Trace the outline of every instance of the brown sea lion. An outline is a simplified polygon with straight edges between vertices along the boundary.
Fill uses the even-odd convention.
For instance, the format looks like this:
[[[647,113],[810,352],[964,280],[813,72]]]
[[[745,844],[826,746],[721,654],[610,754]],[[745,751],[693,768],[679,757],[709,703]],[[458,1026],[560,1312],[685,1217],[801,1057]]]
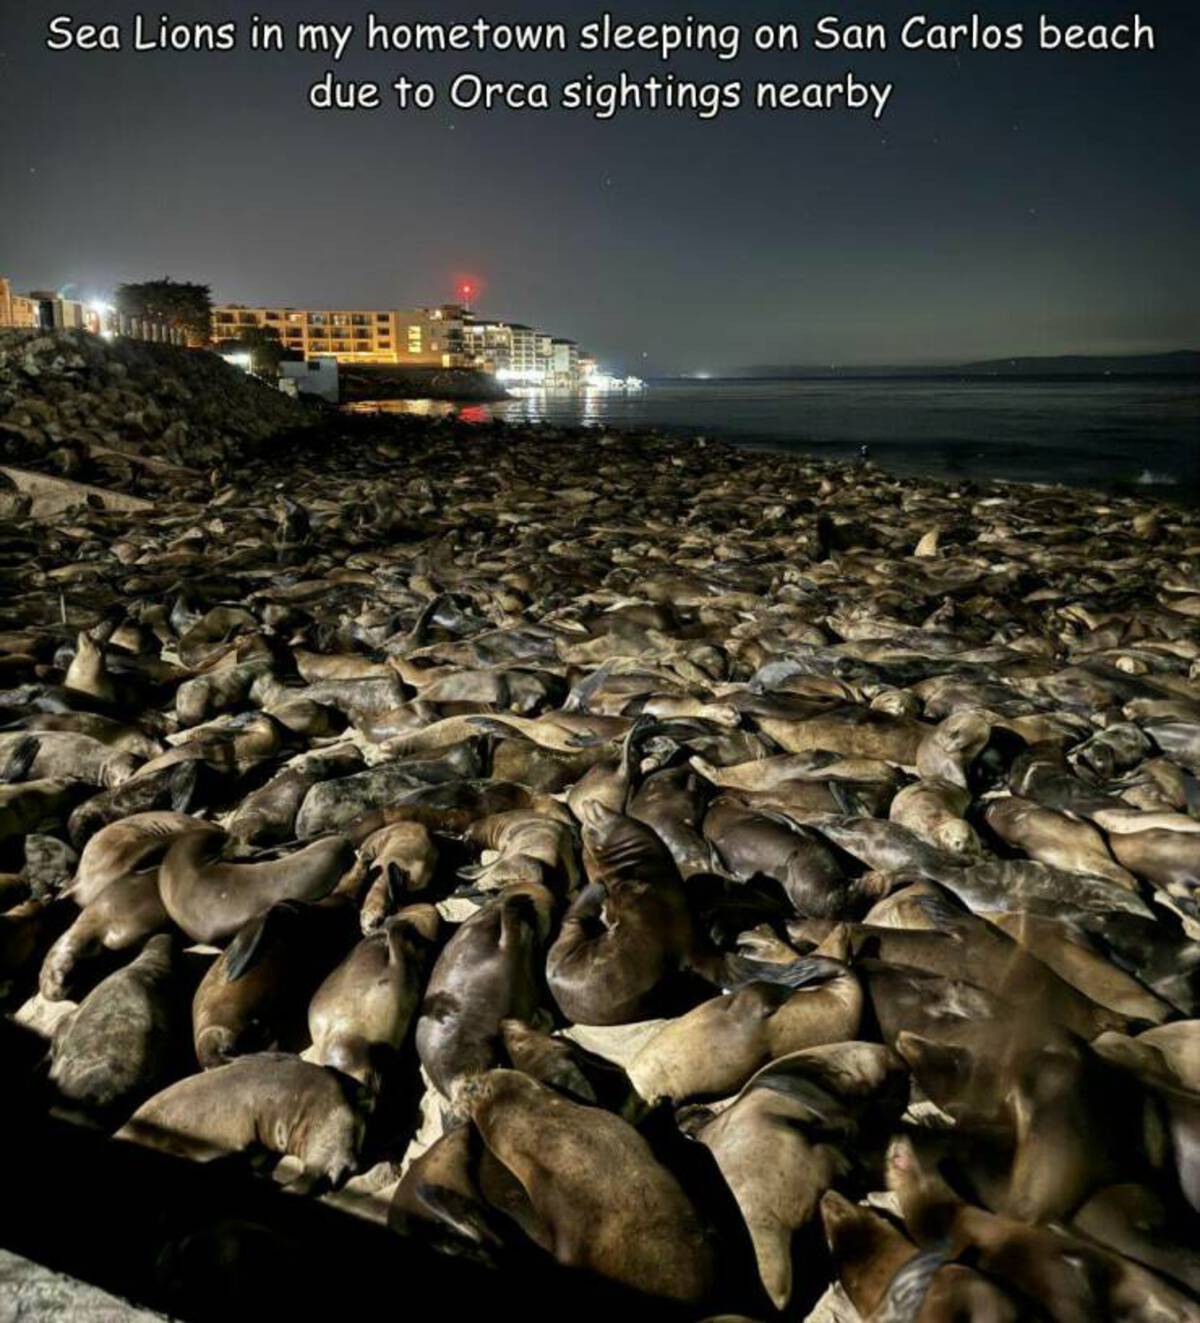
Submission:
[[[983,849],[975,830],[963,817],[972,802],[971,793],[964,787],[943,779],[922,779],[911,783],[899,791],[892,800],[888,813],[890,820],[906,828],[936,849],[962,858],[982,855]]]
[[[1054,1318],[1065,1323],[1089,1323],[1101,1317],[1119,1323],[1148,1323],[1165,1318],[1190,1323],[1200,1320],[1200,1308],[1160,1278],[1128,1260],[1065,1232],[1036,1227],[980,1209],[960,1201],[940,1177],[921,1168],[910,1140],[897,1138],[889,1149],[888,1188],[897,1195],[906,1226],[919,1244],[941,1244],[950,1258],[969,1254],[973,1264],[1019,1298],[1052,1305]]]
[[[854,1142],[856,1126],[851,1104],[904,1078],[904,1064],[884,1046],[864,1043],[848,1043],[791,1054],[764,1067],[745,1086],[732,1105],[690,1132],[711,1151],[747,1223],[763,1285],[776,1308],[785,1309],[793,1293],[793,1234],[810,1221],[824,1192],[851,1168],[851,1160],[838,1144]]]
[[[158,862],[180,834],[190,831],[219,831],[214,825],[186,814],[167,811],[152,811],[131,815],[100,829],[84,846],[70,891],[72,897],[82,908],[91,904],[106,886],[125,875],[142,870]]]
[[[96,957],[105,951],[120,952],[140,944],[148,937],[170,926],[170,919],[160,897],[157,871],[149,870],[142,873],[126,875],[109,884],[78,916],[47,953],[40,972],[39,985],[42,997],[51,1002],[72,997],[86,979]]]
[[[1137,1262],[1200,1296],[1200,1261],[1195,1224],[1180,1226],[1177,1211],[1169,1208],[1156,1193],[1144,1184],[1111,1185],[1098,1191],[1072,1216],[1071,1229]]]
[[[376,1093],[390,1063],[404,1041],[417,1007],[439,926],[439,916],[434,906],[421,904],[405,907],[360,941],[318,987],[309,1004],[308,1023],[317,1062],[347,1073]]]
[[[417,1026],[416,1045],[421,1062],[434,1085],[445,1098],[453,1100],[459,1082],[492,1067],[497,1063],[501,1021],[513,1017],[529,1020],[540,1005],[542,952],[549,929],[554,899],[541,885],[523,883],[507,886],[457,929],[438,957],[428,983]]]
[[[1193,1209],[1200,1213],[1200,1021],[1176,1021],[1150,1029],[1134,1038],[1114,1032],[1103,1034],[1093,1042],[1093,1050],[1105,1061],[1133,1076],[1162,1100],[1174,1163],[1181,1192]]]
[[[861,1317],[883,1323],[966,1323],[1018,1323],[1024,1316],[1018,1303],[1006,1295],[994,1282],[966,1267],[947,1262],[947,1255],[935,1251],[924,1254],[879,1212],[853,1203],[832,1189],[821,1198],[820,1211],[837,1278]]]
[[[699,945],[679,874],[669,850],[651,829],[629,817],[609,811],[597,800],[586,804],[583,835],[589,884],[574,900],[546,957],[547,985],[564,1015],[575,1024],[619,1024],[650,1017],[668,990],[671,977],[696,960]]]
[[[1008,1188],[996,1210],[1030,1223],[1061,1219],[1077,1208],[1094,1189],[1111,1179],[1117,1165],[1111,1131],[1118,1126],[1125,1100],[1111,1090],[1079,1044],[1068,1035],[1028,1019],[966,1024],[934,1041],[901,1031],[895,1044],[924,1092],[964,1130],[1004,1128],[1011,1132],[1014,1148]]]
[[[819,957],[804,957],[772,974],[772,982],[751,982],[737,991],[713,998],[667,1024],[642,1047],[627,1067],[629,1076],[640,1096],[651,1104],[665,1098],[678,1102],[693,1098],[716,1097],[740,1089],[757,1069],[772,1060],[805,1047],[853,1040],[858,1032],[864,997],[857,977],[840,961]]]
[[[361,928],[365,935],[377,930],[388,916],[397,910],[407,895],[425,890],[433,880],[437,868],[438,852],[429,830],[418,822],[398,822],[380,828],[367,837],[358,849],[360,863],[370,881],[361,906]]]
[[[493,1070],[473,1080],[464,1091],[465,1104],[488,1149],[516,1177],[551,1236],[550,1248],[558,1261],[613,1279],[653,1296],[691,1302],[703,1300],[714,1284],[715,1259],[697,1212],[673,1176],[655,1158],[648,1144],[628,1123],[601,1109],[574,1103],[517,1071]]]
[[[570,893],[577,889],[581,873],[573,830],[568,821],[528,811],[517,810],[480,819],[468,828],[465,837],[469,844],[495,854],[478,866],[460,870],[460,876],[469,878],[477,889],[492,890],[511,882],[526,880],[556,884]]]
[[[173,940],[169,933],[151,937],[137,957],[128,965],[100,982],[74,1011],[57,1024],[53,1041],[50,1075],[61,1097],[100,1110],[132,1107],[161,1085],[170,1066],[173,1033],[178,1017],[172,1004],[174,975]]]
[[[351,898],[337,894],[320,902],[279,901],[247,922],[208,969],[196,990],[192,1008],[193,1037],[197,1061],[208,1070],[240,1055],[296,1043],[312,991],[351,946],[357,933],[357,918]]]
[[[261,1146],[271,1152],[299,1159],[310,1183],[326,1182],[337,1189],[356,1170],[364,1129],[359,1093],[347,1089],[346,1078],[287,1053],[258,1053],[183,1079],[159,1092],[143,1103],[115,1136],[196,1161],[208,1161]]]
[[[1070,872],[1091,874],[1136,891],[1137,883],[1132,874],[1114,861],[1101,833],[1088,823],[1013,795],[991,800],[984,813],[986,823],[1006,844],[1047,865]]]
[[[541,1031],[519,1019],[511,1018],[502,1021],[500,1028],[505,1051],[513,1067],[541,1083],[555,1089],[580,1102],[594,1103],[598,1100],[595,1089],[579,1066],[574,1046],[568,1041]]]
[[[251,791],[241,802],[229,821],[228,830],[234,839],[252,844],[263,845],[294,839],[296,835],[296,819],[308,790],[319,781],[349,776],[362,768],[362,756],[354,746],[340,746],[308,755],[298,763],[287,767],[258,789]]]
[[[879,895],[871,880],[848,879],[829,845],[818,833],[791,821],[785,815],[755,811],[723,796],[715,800],[704,817],[703,830],[731,875],[744,882],[759,874],[778,880],[798,914],[822,918],[844,918],[860,913]]]
[[[174,840],[159,869],[159,889],[165,909],[175,923],[195,941],[214,943],[228,939],[251,919],[280,900],[317,900],[331,892],[354,862],[354,849],[345,837],[337,836],[317,840],[297,851],[263,863],[231,863],[219,858],[224,839],[211,833],[188,832]]]

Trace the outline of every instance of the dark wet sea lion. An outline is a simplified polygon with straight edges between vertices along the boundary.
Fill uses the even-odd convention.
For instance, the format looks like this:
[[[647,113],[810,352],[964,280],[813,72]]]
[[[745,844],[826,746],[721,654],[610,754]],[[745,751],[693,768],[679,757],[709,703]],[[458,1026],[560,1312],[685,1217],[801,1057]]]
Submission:
[[[497,1064],[501,1021],[511,1017],[528,1020],[541,1004],[542,954],[554,901],[546,889],[536,884],[514,884],[503,889],[478,912],[461,924],[439,955],[428,982],[417,1025],[416,1043],[421,1062],[438,1092],[452,1101],[460,1082]]]
[[[1197,1249],[1197,1227],[1194,1221],[1189,1225],[1179,1226],[1179,1216],[1150,1187],[1134,1184],[1107,1186],[1096,1192],[1073,1216],[1070,1226],[1073,1230],[1137,1262],[1200,1296],[1200,1253]]]
[[[262,1052],[181,1080],[149,1098],[115,1136],[197,1161],[206,1161],[262,1146],[273,1153],[299,1158],[310,1181],[324,1181],[337,1188],[356,1170],[364,1125],[355,1097],[335,1073],[287,1054]]]
[[[0,784],[0,842],[4,842],[44,828],[62,825],[73,808],[87,793],[87,787],[83,783],[64,780],[40,780],[15,784]]]
[[[432,905],[413,905],[400,910],[359,943],[321,983],[308,1005],[308,1024],[317,1061],[346,1073],[374,1090],[405,1039],[418,1006],[439,926],[438,912]]]
[[[159,868],[159,889],[164,907],[174,922],[195,941],[213,943],[228,939],[251,919],[280,900],[318,900],[332,891],[354,862],[354,851],[347,838],[338,836],[318,840],[288,855],[261,863],[232,863],[220,859],[221,839],[209,833],[186,833],[173,843]]]
[[[493,1070],[471,1082],[466,1091],[466,1106],[488,1149],[520,1181],[536,1213],[550,1230],[552,1251],[559,1261],[619,1281],[649,1295],[697,1302],[706,1296],[714,1283],[715,1259],[697,1213],[673,1176],[656,1161],[650,1147],[629,1124],[600,1109],[576,1104],[517,1071]]]
[[[468,740],[448,749],[437,759],[412,758],[383,762],[362,772],[314,783],[306,794],[296,819],[296,833],[303,839],[342,829],[362,815],[395,803],[401,793],[425,786],[479,776],[483,769],[477,741]]]
[[[319,781],[351,775],[362,766],[361,754],[352,745],[308,755],[300,764],[287,767],[264,785],[244,798],[229,822],[229,832],[234,838],[251,844],[266,845],[295,838],[297,814],[310,788]]]
[[[61,1096],[96,1110],[125,1109],[125,1113],[163,1083],[173,1055],[172,1035],[178,1020],[173,1003],[174,961],[170,934],[151,937],[136,959],[104,980],[55,1028],[50,1076]]]
[[[168,810],[178,812],[190,811],[207,803],[217,778],[215,773],[199,760],[191,760],[167,766],[152,776],[130,779],[114,790],[105,791],[87,798],[74,809],[68,821],[69,839],[79,848],[104,826],[143,812]]]

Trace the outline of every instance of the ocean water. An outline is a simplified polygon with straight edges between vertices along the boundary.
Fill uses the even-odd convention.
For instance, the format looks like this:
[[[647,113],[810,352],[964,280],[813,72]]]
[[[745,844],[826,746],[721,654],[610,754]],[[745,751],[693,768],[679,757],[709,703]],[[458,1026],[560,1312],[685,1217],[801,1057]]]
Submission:
[[[776,380],[661,380],[634,394],[590,392],[562,395],[533,390],[501,404],[456,407],[425,401],[389,402],[383,407],[409,413],[457,413],[463,420],[660,429],[687,436],[719,437],[752,448],[789,451],[830,458],[855,457],[866,444],[875,463],[898,474],[1003,479],[1146,491],[1177,500],[1200,501],[1200,379],[1104,378],[1027,378]]]

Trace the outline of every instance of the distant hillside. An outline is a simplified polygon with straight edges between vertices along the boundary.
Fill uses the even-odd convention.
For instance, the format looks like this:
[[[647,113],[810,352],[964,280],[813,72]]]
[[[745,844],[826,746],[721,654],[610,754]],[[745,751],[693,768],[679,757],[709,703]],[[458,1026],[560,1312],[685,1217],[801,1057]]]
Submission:
[[[834,366],[756,365],[732,371],[729,376],[739,378],[837,378],[995,376],[1030,377],[1063,376],[1163,376],[1200,377],[1200,351],[1183,350],[1152,355],[1025,357],[986,360],[940,366]]]

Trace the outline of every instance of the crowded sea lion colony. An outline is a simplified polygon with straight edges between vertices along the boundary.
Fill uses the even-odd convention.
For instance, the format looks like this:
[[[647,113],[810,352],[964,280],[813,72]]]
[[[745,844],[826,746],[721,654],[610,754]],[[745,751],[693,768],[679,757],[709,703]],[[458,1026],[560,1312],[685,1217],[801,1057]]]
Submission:
[[[28,1025],[47,1035],[45,1062],[5,1088],[38,1091],[51,1112],[190,1160],[270,1154],[292,1196],[339,1201],[351,1190],[397,1233],[504,1270],[518,1249],[608,1280],[704,1316],[805,1317],[816,1303],[848,1320],[1200,1320],[1200,781],[1200,515],[1127,497],[967,482],[899,480],[880,471],[660,437],[349,419],[204,474],[165,469],[139,476],[152,516],[80,506],[48,524],[6,497],[0,630],[0,968],[8,1034]]]

